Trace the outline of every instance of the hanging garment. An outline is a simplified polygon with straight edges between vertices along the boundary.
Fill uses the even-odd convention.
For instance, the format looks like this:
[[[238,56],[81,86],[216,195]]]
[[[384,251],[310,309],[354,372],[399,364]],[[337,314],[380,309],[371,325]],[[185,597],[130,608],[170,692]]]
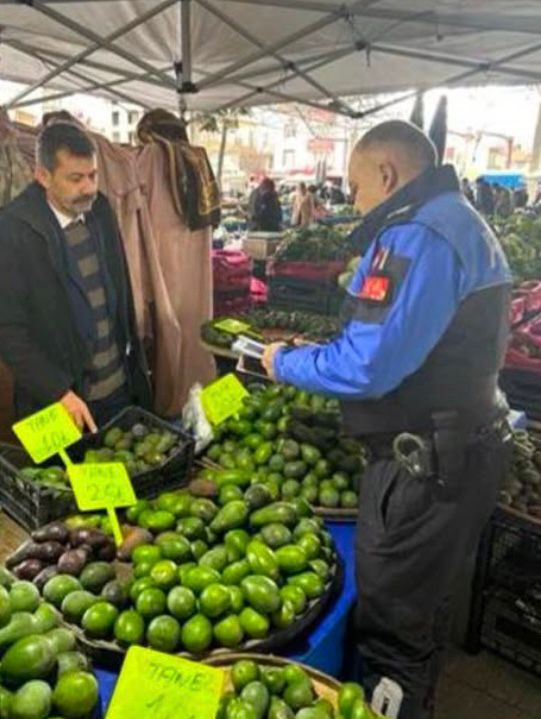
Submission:
[[[173,201],[176,210],[190,230],[198,230],[208,227],[218,227],[221,217],[219,188],[205,149],[190,145],[187,139],[185,124],[169,112],[158,109],[146,114],[141,120],[137,129],[137,137],[143,145],[155,143],[160,146],[165,154]]]
[[[18,195],[32,180],[32,173],[30,168],[19,149],[17,142],[17,131],[10,121],[6,111],[0,109],[0,207],[4,206]]]

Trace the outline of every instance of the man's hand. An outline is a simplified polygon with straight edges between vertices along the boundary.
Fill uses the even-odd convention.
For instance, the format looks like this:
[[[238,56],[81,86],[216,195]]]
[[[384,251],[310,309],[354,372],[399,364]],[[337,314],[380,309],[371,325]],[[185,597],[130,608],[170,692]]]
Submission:
[[[287,345],[283,342],[274,342],[267,346],[262,357],[261,362],[267,373],[271,379],[275,379],[274,372],[274,358],[276,354],[281,348]]]
[[[73,391],[69,391],[61,398],[60,402],[65,408],[71,416],[73,420],[80,430],[83,431],[85,426],[93,433],[97,433],[97,427],[86,403],[76,395]]]

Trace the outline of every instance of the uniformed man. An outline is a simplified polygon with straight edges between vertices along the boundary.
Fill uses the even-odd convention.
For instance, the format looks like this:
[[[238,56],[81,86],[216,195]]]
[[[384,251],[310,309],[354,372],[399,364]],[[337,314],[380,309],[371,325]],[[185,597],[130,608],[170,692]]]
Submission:
[[[472,552],[495,503],[509,454],[506,409],[496,385],[506,345],[511,279],[504,255],[489,227],[463,196],[453,167],[438,167],[435,147],[421,131],[406,122],[388,121],[369,131],[353,149],[349,174],[356,205],[363,215],[362,231],[370,241],[369,248],[348,290],[341,333],[331,343],[290,349],[279,344],[270,345],[263,360],[269,374],[278,381],[340,398],[346,432],[367,441],[373,456],[363,480],[357,530],[356,559],[358,594],[355,628],[362,679],[369,694],[383,675],[399,682],[405,694],[399,719],[422,719],[433,716],[433,696],[446,627],[446,611],[453,584],[467,555]]]

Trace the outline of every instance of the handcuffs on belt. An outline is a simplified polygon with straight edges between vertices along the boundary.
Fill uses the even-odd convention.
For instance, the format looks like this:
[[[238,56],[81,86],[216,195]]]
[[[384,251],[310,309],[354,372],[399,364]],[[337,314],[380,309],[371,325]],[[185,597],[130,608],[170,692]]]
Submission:
[[[392,447],[395,460],[405,468],[412,477],[417,479],[428,478],[434,474],[434,467],[433,448],[432,443],[415,434],[405,432],[396,436],[393,441]]]

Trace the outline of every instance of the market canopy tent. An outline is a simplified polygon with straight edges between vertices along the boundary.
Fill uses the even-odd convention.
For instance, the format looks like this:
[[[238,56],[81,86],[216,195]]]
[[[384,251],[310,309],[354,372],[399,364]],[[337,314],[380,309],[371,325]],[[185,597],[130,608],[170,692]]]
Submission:
[[[60,0],[0,0],[0,78],[28,83],[30,88],[0,101],[10,108],[44,100],[30,91],[43,86],[49,99],[79,91],[153,107],[178,108],[180,91],[189,109],[214,110],[240,105],[258,105],[295,100],[348,115],[356,114],[342,97],[442,86],[491,83],[536,83],[541,81],[541,4],[538,0],[367,0]]]

